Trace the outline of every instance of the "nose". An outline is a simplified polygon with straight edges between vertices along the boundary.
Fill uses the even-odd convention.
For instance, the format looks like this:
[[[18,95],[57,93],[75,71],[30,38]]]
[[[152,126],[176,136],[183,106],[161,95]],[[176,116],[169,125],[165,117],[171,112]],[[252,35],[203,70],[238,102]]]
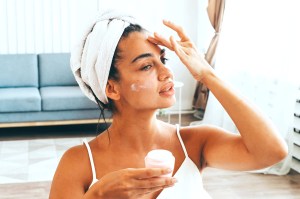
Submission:
[[[159,81],[164,81],[168,79],[172,79],[173,81],[173,73],[171,69],[163,64],[162,63],[159,67],[159,71],[158,78]]]

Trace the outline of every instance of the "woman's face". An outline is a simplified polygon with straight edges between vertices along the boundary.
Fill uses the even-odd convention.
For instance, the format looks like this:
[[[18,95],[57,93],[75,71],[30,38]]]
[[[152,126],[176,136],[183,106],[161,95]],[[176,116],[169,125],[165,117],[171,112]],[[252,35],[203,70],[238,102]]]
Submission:
[[[120,90],[120,98],[117,103],[126,108],[129,106],[135,109],[154,109],[170,107],[175,103],[175,93],[173,81],[173,75],[169,68],[164,65],[165,61],[165,52],[156,45],[147,40],[147,33],[141,32],[131,32],[129,36],[121,40],[119,44],[120,53],[121,57],[116,64],[120,77],[120,81],[117,83]]]

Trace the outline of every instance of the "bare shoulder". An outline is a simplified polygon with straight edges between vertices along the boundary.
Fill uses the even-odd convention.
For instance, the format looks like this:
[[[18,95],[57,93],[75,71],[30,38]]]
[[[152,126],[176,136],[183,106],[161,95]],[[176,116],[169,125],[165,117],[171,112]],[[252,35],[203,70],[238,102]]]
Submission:
[[[66,151],[61,158],[55,173],[51,187],[50,196],[53,196],[53,198],[59,197],[63,197],[72,196],[68,194],[80,195],[85,193],[85,190],[88,188],[89,182],[92,177],[87,149],[84,145],[79,145],[71,148]],[[61,191],[62,186],[65,188]],[[77,192],[79,193],[74,193],[74,191]]]
[[[90,165],[90,162],[87,149],[85,145],[83,143],[82,145],[78,145],[71,148],[66,151],[62,157],[60,162],[59,165],[64,171],[66,173],[71,177],[74,179],[75,178],[81,181],[84,180],[93,178],[92,177]],[[86,178],[86,177],[90,177],[91,178]]]
[[[66,168],[70,167],[73,168],[69,170],[75,171],[73,170],[75,169],[80,169],[89,165],[88,153],[86,147],[82,144],[83,145],[79,145],[72,147],[65,152],[62,157],[60,161],[59,166],[66,167]],[[84,163],[88,163],[87,165]]]
[[[203,153],[205,145],[212,132],[214,128],[213,126],[203,125],[200,125],[196,126],[189,126],[181,127],[180,130],[180,134],[183,141],[186,149],[189,156],[199,169],[201,172],[206,166],[206,162],[204,158],[204,154]]]
[[[241,137],[239,136],[241,135],[232,133],[227,130],[217,126],[212,125],[202,124],[203,125],[191,126],[184,127],[180,130],[183,140],[184,140],[193,144],[199,144],[204,147],[204,146],[208,144],[211,146],[215,144],[215,143],[220,144],[218,143],[227,140],[231,140],[236,139]]]
[[[182,136],[184,140],[188,140],[192,139],[193,140],[197,138],[201,138],[202,139],[206,137],[210,133],[215,130],[215,127],[210,125],[205,125],[201,124],[203,125],[189,126],[181,127],[180,131],[181,135]]]
[[[180,131],[182,136],[191,139],[199,138],[203,139],[221,135],[222,134],[229,135],[233,135],[233,134],[226,130],[217,126],[205,124],[202,124],[202,125],[182,127]]]
[[[202,125],[193,126],[189,126],[183,127],[180,129],[180,133],[188,153],[190,157],[198,167],[201,170],[207,166],[207,161],[205,157],[208,146],[214,146],[218,143],[226,141],[229,139],[231,139],[237,135],[235,135],[219,127],[211,125],[202,124]]]

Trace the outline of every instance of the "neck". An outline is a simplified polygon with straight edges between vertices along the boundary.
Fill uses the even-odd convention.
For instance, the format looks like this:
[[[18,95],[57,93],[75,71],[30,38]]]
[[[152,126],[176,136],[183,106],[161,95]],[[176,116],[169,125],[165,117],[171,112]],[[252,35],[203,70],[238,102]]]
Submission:
[[[119,147],[143,151],[149,151],[149,149],[156,147],[157,141],[162,136],[161,131],[161,122],[156,119],[155,111],[136,111],[136,112],[117,114],[113,116],[113,122],[109,129],[109,133],[111,144],[114,146],[119,146]]]

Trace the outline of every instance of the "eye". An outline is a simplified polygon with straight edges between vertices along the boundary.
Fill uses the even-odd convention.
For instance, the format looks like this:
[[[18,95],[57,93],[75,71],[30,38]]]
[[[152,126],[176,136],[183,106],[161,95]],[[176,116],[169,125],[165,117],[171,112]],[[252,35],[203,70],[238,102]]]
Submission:
[[[150,70],[152,66],[153,65],[147,65],[143,67],[142,66],[141,70],[146,71]]]
[[[162,56],[161,61],[163,64],[167,64],[165,63],[169,60],[167,58],[163,57]]]

